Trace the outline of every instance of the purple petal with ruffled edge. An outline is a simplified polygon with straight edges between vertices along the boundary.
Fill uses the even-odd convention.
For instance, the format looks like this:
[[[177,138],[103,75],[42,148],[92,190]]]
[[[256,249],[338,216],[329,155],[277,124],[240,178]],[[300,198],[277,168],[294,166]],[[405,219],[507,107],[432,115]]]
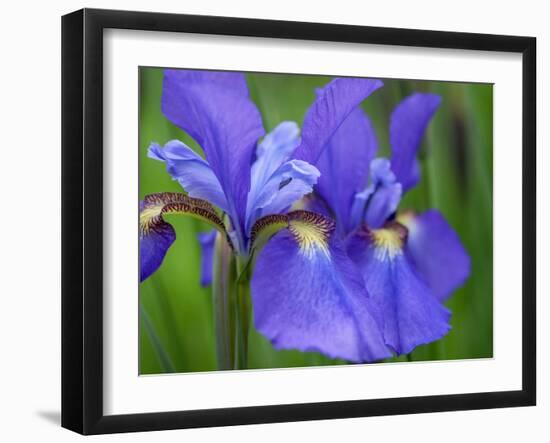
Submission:
[[[333,210],[337,221],[337,228],[341,234],[347,234],[357,227],[360,222],[359,218],[354,224],[351,213],[352,204],[355,194],[366,187],[368,179],[369,165],[378,150],[378,143],[370,121],[362,109],[358,107],[349,114],[349,115],[331,138],[316,164],[321,173],[316,190]]]
[[[318,92],[316,100],[307,111],[302,128],[302,142],[295,152],[294,158],[303,160],[315,165],[326,145],[338,129],[354,109],[365,99],[376,90],[383,86],[381,80],[353,78],[337,78],[330,82]]]
[[[205,152],[206,159],[220,183],[230,207],[228,212],[234,224],[240,227],[239,234],[242,238],[246,206],[246,200],[250,184],[250,167],[256,142],[265,134],[260,113],[249,97],[244,75],[240,73],[179,70],[164,70],[164,76],[161,109],[169,120],[184,130],[196,140]]]
[[[348,253],[361,271],[369,293],[382,311],[384,323],[384,337],[387,344],[398,354],[408,354],[417,346],[435,341],[443,337],[450,329],[449,321],[451,313],[439,302],[422,279],[418,277],[403,250],[403,244],[406,234],[406,228],[396,223],[391,226],[378,230],[360,229],[348,242]]]
[[[271,341],[275,349],[294,349],[320,352],[332,358],[339,358],[354,362],[377,361],[391,355],[384,343],[376,309],[371,301],[358,271],[332,233],[334,227],[332,223],[320,215],[314,214],[311,220],[295,220],[295,224],[275,235],[261,251],[258,257],[251,284],[255,325],[258,330]]]
[[[165,144],[163,149],[156,143],[151,144],[148,151],[148,157],[165,162],[168,172],[173,178],[179,182],[182,187],[191,197],[203,199],[217,206],[224,211],[228,213],[229,207],[225,195],[217,178],[210,167],[207,162],[190,148],[180,141],[176,140],[172,140]]]
[[[402,184],[404,192],[417,184],[420,177],[420,170],[416,159],[416,155],[428,124],[439,106],[442,98],[434,94],[414,93],[400,102],[393,112],[390,121],[390,143],[392,151],[391,165],[398,181]]]
[[[201,247],[201,281],[200,279],[201,286],[205,287],[210,285],[212,281],[213,271],[213,263],[215,242],[217,234],[216,230],[213,230],[209,232],[198,233],[197,237]]]
[[[470,258],[453,228],[449,225],[441,213],[435,210],[430,210],[418,215],[407,213],[398,216],[398,220],[410,229],[406,248],[418,272],[426,281],[436,296],[442,301],[446,300],[450,295],[466,281],[470,274],[471,265]]]

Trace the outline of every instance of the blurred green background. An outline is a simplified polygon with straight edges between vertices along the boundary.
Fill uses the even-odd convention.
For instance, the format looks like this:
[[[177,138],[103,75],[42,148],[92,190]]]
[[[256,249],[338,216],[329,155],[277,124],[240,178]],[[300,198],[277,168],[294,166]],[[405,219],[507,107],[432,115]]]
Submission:
[[[416,348],[409,356],[402,356],[388,361],[460,359],[492,357],[493,347],[492,246],[492,85],[384,79],[385,86],[366,100],[363,105],[375,127],[381,150],[380,155],[389,156],[388,129],[390,112],[400,100],[413,92],[433,92],[442,96],[442,103],[427,131],[419,156],[422,169],[422,179],[417,187],[406,194],[399,208],[420,211],[430,208],[438,208],[458,233],[472,260],[472,273],[466,284],[452,296],[446,304],[452,311],[452,330],[445,338],[434,343]],[[216,370],[215,341],[211,294],[209,289],[200,287],[200,250],[196,234],[210,229],[203,223],[189,217],[170,216],[166,219],[176,228],[177,240],[169,250],[160,269],[140,286],[140,374]],[[166,191],[181,191],[180,185],[169,177],[163,163],[147,158],[147,148],[152,141],[163,143],[178,138],[201,153],[194,141],[164,117],[160,109],[163,69],[142,67],[139,71],[140,79],[139,149],[140,199],[147,194]],[[315,88],[325,85],[331,77],[247,73],[247,82],[253,99],[262,113],[265,128],[268,132],[283,120],[292,120],[301,124],[307,109],[314,99]],[[346,362],[331,360],[319,354],[294,351],[275,351],[264,337],[252,329],[250,338],[249,368],[272,368],[342,364]]]

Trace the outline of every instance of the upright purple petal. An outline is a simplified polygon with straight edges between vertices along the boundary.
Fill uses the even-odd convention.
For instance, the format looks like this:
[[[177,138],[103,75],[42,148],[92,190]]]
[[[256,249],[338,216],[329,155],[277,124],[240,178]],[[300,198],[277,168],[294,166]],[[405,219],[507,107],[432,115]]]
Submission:
[[[409,234],[407,244],[407,249],[414,264],[419,273],[426,281],[436,296],[442,301],[446,299],[467,280],[470,274],[470,258],[463,246],[457,234],[444,218],[442,214],[435,210],[430,210],[418,215],[407,213],[399,216],[398,220],[409,228]]]
[[[320,352],[332,358],[339,358],[355,362],[375,361],[391,356],[384,343],[376,310],[365,288],[360,275],[335,237],[331,235],[334,228],[333,223],[323,217],[312,213],[307,217],[291,215],[290,226],[273,237],[259,253],[251,284],[256,328],[271,341],[275,349],[294,349]]]
[[[392,152],[391,164],[398,181],[402,184],[404,192],[417,184],[420,177],[419,167],[416,160],[416,154],[419,148],[426,129],[430,121],[441,102],[441,97],[434,94],[415,93],[402,100],[393,112],[390,121],[390,141]]]
[[[443,337],[450,329],[449,321],[450,313],[436,298],[422,279],[418,277],[403,250],[407,229],[398,224],[393,224],[382,229],[376,230],[361,229],[348,241],[348,253],[360,269],[370,294],[381,310],[384,322],[384,336],[386,343],[398,354],[407,354],[417,346],[435,341]]]
[[[215,242],[217,234],[217,230],[211,230],[213,231],[199,233],[197,237],[201,247],[201,277],[200,282],[203,287],[209,286],[212,282],[214,252]]]
[[[365,223],[372,228],[381,228],[391,215],[395,213],[401,199],[402,191],[401,183],[394,183],[381,186],[373,192],[368,202],[365,215]]]
[[[371,182],[364,192],[356,194],[352,211],[354,227],[359,226],[355,224],[356,214],[356,207],[364,200],[364,219],[360,221],[366,223],[369,228],[374,229],[382,227],[391,215],[395,213],[401,200],[402,192],[402,185],[397,182],[389,161],[383,158],[375,158],[370,165],[370,178]]]
[[[272,175],[262,188],[258,189],[256,195],[250,194],[247,207],[247,218],[246,231],[248,232],[256,220],[266,215],[275,214],[286,211],[293,203],[301,198],[305,195],[311,193],[316,182],[319,176],[319,171],[313,166],[306,162],[299,160],[291,160],[280,166]]]
[[[264,216],[286,211],[292,204],[303,196],[311,192],[319,176],[317,168],[302,160],[289,160],[299,141],[299,128],[294,122],[283,122],[267,135],[258,146],[256,153],[256,160],[252,166],[251,185],[247,200],[247,205],[245,231],[248,233],[255,221]]]
[[[376,137],[370,121],[362,109],[357,107],[348,116],[327,144],[316,165],[321,173],[316,190],[332,209],[336,217],[338,227],[342,226],[342,233],[347,234],[357,226],[352,223],[351,210],[355,193],[364,189],[368,182],[369,164],[376,154],[378,145]]]
[[[250,167],[256,143],[264,133],[260,112],[249,98],[244,74],[238,73],[180,70],[165,70],[164,76],[162,100],[162,111],[168,119],[191,135],[199,144],[205,152],[206,159],[220,182],[230,208],[228,212],[234,224],[243,227],[246,207],[246,198],[250,184]]]
[[[173,179],[177,180],[184,190],[192,197],[205,200],[217,206],[225,212],[229,212],[229,207],[223,190],[220,183],[207,162],[191,149],[183,143],[177,140],[170,141],[162,148],[157,143],[152,143],[148,152],[149,157],[161,161],[165,162],[167,170]]]
[[[295,158],[307,161],[312,164],[316,164],[326,145],[334,134],[354,109],[373,92],[384,85],[380,80],[353,78],[338,78],[333,80],[320,90],[315,101],[307,111],[302,128],[302,142],[295,152]]]
[[[284,163],[290,159],[292,154],[300,142],[300,131],[298,125],[294,122],[286,121],[281,123],[265,136],[261,142],[257,144],[256,153],[256,158],[251,168],[251,186],[250,193],[253,194],[262,188],[276,170]]]

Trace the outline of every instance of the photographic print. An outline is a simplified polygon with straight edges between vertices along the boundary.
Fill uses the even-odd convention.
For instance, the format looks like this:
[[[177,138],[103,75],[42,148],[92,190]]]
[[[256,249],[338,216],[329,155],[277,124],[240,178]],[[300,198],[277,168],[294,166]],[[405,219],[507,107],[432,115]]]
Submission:
[[[139,242],[140,246],[139,337],[139,366],[141,375],[227,370],[267,369],[337,365],[489,358],[493,357],[493,179],[492,174],[493,88],[492,84],[399,79],[340,77],[139,67]]]

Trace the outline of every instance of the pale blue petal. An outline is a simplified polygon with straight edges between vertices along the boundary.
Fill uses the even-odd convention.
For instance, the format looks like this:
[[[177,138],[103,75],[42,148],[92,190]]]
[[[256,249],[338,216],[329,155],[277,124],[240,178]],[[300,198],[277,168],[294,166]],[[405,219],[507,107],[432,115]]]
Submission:
[[[365,190],[355,195],[351,210],[351,222],[353,227],[357,227],[364,222],[371,228],[381,228],[391,215],[395,213],[401,200],[402,190],[401,184],[396,182],[396,178],[391,169],[390,163],[387,159],[381,158],[377,158],[371,161],[370,168],[370,184]]]
[[[165,162],[169,174],[176,180],[177,180],[189,196],[206,200],[217,206],[224,211],[228,212],[228,205],[226,197],[216,176],[206,161],[190,148],[180,141],[176,140],[169,141],[162,149],[156,142],[150,145],[149,152],[149,157],[155,159]]]
[[[249,200],[249,205],[247,208],[247,233],[258,218],[266,215],[278,213],[287,209],[296,201],[305,195],[310,193],[319,176],[319,171],[313,166],[306,162],[299,160],[290,160],[279,167],[271,176],[255,196],[254,200]]]
[[[385,185],[378,187],[369,200],[365,214],[365,222],[369,227],[376,228],[382,227],[387,220],[396,212],[402,195],[402,187],[400,183],[395,183],[393,184]]]
[[[254,200],[254,195],[258,193],[273,174],[280,166],[288,160],[300,142],[298,125],[294,122],[286,121],[281,123],[269,133],[265,137],[258,145],[256,151],[256,159],[252,165],[251,174],[251,187],[248,198]]]

